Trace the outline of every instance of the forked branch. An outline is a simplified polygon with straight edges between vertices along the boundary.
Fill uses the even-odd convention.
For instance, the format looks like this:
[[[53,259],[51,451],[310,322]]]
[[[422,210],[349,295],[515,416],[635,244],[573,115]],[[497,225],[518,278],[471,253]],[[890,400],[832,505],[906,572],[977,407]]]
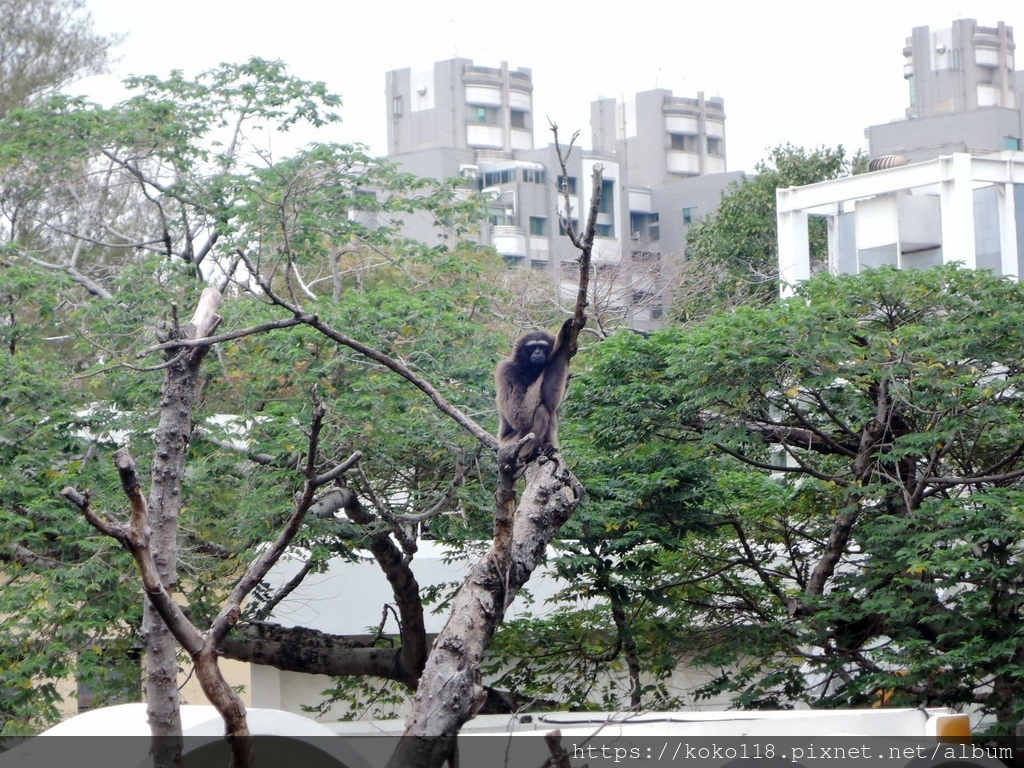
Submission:
[[[592,254],[603,185],[603,164],[594,162],[592,169],[590,205],[582,234],[577,231],[572,219],[572,203],[568,181],[569,177],[567,162],[579,133],[574,134],[567,149],[563,152],[558,137],[558,126],[552,123],[551,128],[561,173],[561,188],[564,210],[560,217],[567,235],[580,252],[579,261],[579,278],[577,296],[574,311],[574,328],[570,338],[574,352],[576,348],[578,334],[585,324],[585,311],[588,304]]]

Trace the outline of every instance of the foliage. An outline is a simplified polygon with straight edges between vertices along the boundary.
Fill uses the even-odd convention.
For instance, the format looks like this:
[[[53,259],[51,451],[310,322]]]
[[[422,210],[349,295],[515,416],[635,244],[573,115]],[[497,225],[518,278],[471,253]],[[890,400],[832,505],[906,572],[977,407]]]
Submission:
[[[109,49],[118,41],[114,38],[106,38],[94,33],[84,0],[5,0],[3,7],[4,24],[0,28],[0,117],[17,108],[27,106],[40,97],[58,90],[80,77],[101,72],[106,66]]]
[[[402,708],[408,706],[412,697],[408,689],[393,681],[382,681],[368,676],[334,677],[332,688],[323,692],[324,699],[315,706],[304,707],[304,710],[317,716],[332,716],[341,711],[340,721],[349,721],[365,719],[396,719],[400,717]]]
[[[609,424],[600,436],[613,451],[631,444],[701,446],[714,458],[714,488],[708,499],[717,533],[690,532],[673,552],[674,566],[688,577],[665,593],[690,642],[705,650],[701,661],[722,671],[706,694],[727,693],[743,706],[787,706],[802,700],[819,706],[902,704],[978,705],[1009,725],[1022,716],[1016,670],[1024,652],[1020,626],[1022,562],[1020,536],[1022,453],[1020,335],[1024,289],[1014,282],[950,266],[926,271],[882,270],[855,276],[817,275],[791,299],[762,308],[744,307],[697,324],[641,336],[626,334],[598,348],[587,388],[597,420]]]
[[[420,372],[467,411],[492,416],[490,372],[506,337],[490,314],[501,260],[462,241],[480,209],[458,184],[412,178],[354,145],[314,145],[280,160],[266,148],[266,131],[335,122],[340,101],[320,84],[297,80],[278,62],[255,59],[240,65],[224,65],[196,77],[133,78],[134,96],[111,108],[60,95],[0,119],[0,212],[5,222],[0,262],[0,413],[0,579],[0,610],[11,640],[0,653],[0,724],[9,731],[35,728],[55,718],[56,679],[97,679],[101,660],[88,650],[101,639],[114,655],[129,650],[138,634],[140,595],[130,562],[58,499],[64,485],[90,489],[95,503],[120,516],[124,502],[108,456],[117,445],[130,441],[145,475],[163,374],[156,333],[183,324],[205,285],[232,276],[217,333],[231,335],[207,358],[182,492],[180,581],[193,619],[200,624],[217,610],[219,597],[290,512],[300,470],[314,386],[329,405],[317,466],[328,468],[358,449],[364,457],[355,487],[388,514],[436,512],[418,526],[424,535],[460,538],[489,527],[490,493],[478,478],[490,477],[492,461],[475,440],[393,373],[306,327],[278,327],[295,317],[270,300],[270,290]],[[297,541],[315,571],[332,555],[348,556],[384,523],[377,517],[366,529],[332,517],[310,520]],[[428,247],[400,235],[404,216],[432,219],[446,239]],[[273,596],[263,592],[249,607],[254,617]],[[132,653],[119,654],[128,680]]]
[[[490,671],[498,676],[495,684],[541,706],[580,708],[600,703],[605,709],[684,707],[686,696],[670,687],[670,676],[691,657],[686,646],[678,641],[683,631],[676,619],[666,613],[666,595],[680,577],[673,556],[692,531],[706,528],[710,516],[706,504],[710,483],[703,456],[683,444],[653,441],[645,434],[629,434],[620,427],[647,392],[637,388],[608,392],[633,371],[645,369],[651,387],[657,380],[656,364],[643,337],[620,332],[598,345],[583,348],[577,366],[585,372],[575,376],[566,405],[562,441],[566,453],[576,460],[574,470],[587,479],[587,498],[563,529],[550,565],[567,586],[543,608],[543,615],[506,622],[496,636],[495,659]],[[618,409],[593,408],[594,397],[618,397]]]
[[[776,189],[809,184],[841,177],[850,173],[850,162],[841,146],[834,149],[823,147],[811,150],[786,144],[772,149],[767,158],[755,165],[755,174],[732,184],[723,194],[717,210],[691,227],[688,237],[688,258],[696,264],[697,275],[717,274],[717,283],[712,291],[686,296],[673,311],[681,318],[704,317],[710,310],[739,303],[765,304],[778,296],[778,273]],[[828,258],[824,221],[810,221],[809,233],[812,264],[820,265]]]

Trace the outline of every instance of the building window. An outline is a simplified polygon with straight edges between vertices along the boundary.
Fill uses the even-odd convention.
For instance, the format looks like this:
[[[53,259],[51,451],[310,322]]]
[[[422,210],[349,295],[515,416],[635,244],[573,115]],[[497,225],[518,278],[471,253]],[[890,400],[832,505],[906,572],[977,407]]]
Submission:
[[[695,217],[696,207],[684,207],[682,213],[683,221],[684,225],[688,225],[692,223]]]
[[[517,181],[516,174],[517,172],[515,168],[511,168],[498,171],[494,171],[486,172],[483,176],[483,187],[488,187],[497,186],[501,184],[515,183]]]
[[[470,108],[470,119],[474,122],[482,124],[487,124],[494,125],[498,123],[498,111],[496,108],[481,106],[475,106]]]
[[[529,218],[530,236],[542,236],[546,235],[546,217],[530,216]]]
[[[722,142],[721,138],[709,137],[707,139],[707,151],[709,155],[720,156],[722,155]]]
[[[698,152],[698,137],[694,135],[670,134],[670,148],[673,150],[689,152]]]
[[[559,175],[557,178],[557,183],[559,192],[563,192],[566,187],[570,195],[577,195],[577,178],[572,176],[566,177]]]
[[[564,219],[561,217],[559,217],[559,234],[563,236],[567,234],[565,227]],[[578,219],[572,219],[572,227],[575,232],[579,232],[579,224]]]
[[[489,208],[488,217],[489,223],[493,226],[505,226],[513,224],[511,212],[507,207],[499,204],[494,204]]]
[[[395,96],[393,99],[393,116],[397,117],[401,116],[403,112],[402,97],[400,96]]]
[[[526,111],[512,109],[510,113],[510,123],[512,128],[524,129],[527,127],[526,122]]]
[[[610,224],[596,224],[595,231],[596,236],[602,237],[613,238],[614,236],[614,226]]]
[[[535,169],[525,168],[523,171],[523,179],[525,182],[540,183],[545,183],[545,169]]]
[[[601,197],[599,205],[599,213],[614,214],[614,209],[615,179],[602,179]]]
[[[1021,147],[1021,138],[1008,136],[1003,138],[1003,149],[1006,150],[1020,151]]]
[[[630,224],[631,236],[633,240],[643,240],[656,241],[660,238],[659,215],[657,212],[644,212],[634,211],[630,213]]]

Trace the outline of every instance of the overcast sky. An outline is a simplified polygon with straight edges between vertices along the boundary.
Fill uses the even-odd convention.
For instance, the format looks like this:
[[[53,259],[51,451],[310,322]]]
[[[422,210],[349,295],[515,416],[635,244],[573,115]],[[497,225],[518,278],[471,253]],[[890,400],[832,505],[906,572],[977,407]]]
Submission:
[[[222,62],[239,62],[253,56],[285,60],[294,76],[323,81],[344,99],[343,123],[329,139],[367,144],[375,155],[386,152],[385,72],[390,69],[428,70],[434,62],[456,56],[472,59],[479,66],[529,67],[533,73],[536,145],[548,144],[547,117],[558,123],[563,138],[578,128],[585,146],[589,146],[589,103],[598,97],[630,98],[633,93],[659,87],[690,98],[698,92],[725,98],[728,170],[751,170],[769,148],[787,142],[806,147],[843,145],[850,153],[866,146],[864,128],[903,117],[907,102],[902,49],[914,26],[946,28],[957,18],[975,18],[982,26],[1019,23],[1018,42],[1024,46],[1024,9],[1009,0],[901,0],[830,3],[791,0],[787,3],[743,1],[566,3],[533,1],[412,3],[407,0],[246,0],[175,0],[163,4],[130,0],[85,0],[99,33],[126,33],[111,79],[91,79],[79,86],[104,103],[121,97],[113,84],[127,74],[165,74],[175,68],[192,74]]]

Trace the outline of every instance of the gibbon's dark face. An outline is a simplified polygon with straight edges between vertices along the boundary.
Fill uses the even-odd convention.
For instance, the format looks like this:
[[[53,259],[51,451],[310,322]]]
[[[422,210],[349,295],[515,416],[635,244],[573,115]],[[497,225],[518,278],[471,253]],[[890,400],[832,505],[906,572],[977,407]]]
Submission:
[[[529,354],[529,361],[531,365],[539,367],[545,365],[549,352],[549,345],[544,341],[536,341],[527,343],[527,350]]]

